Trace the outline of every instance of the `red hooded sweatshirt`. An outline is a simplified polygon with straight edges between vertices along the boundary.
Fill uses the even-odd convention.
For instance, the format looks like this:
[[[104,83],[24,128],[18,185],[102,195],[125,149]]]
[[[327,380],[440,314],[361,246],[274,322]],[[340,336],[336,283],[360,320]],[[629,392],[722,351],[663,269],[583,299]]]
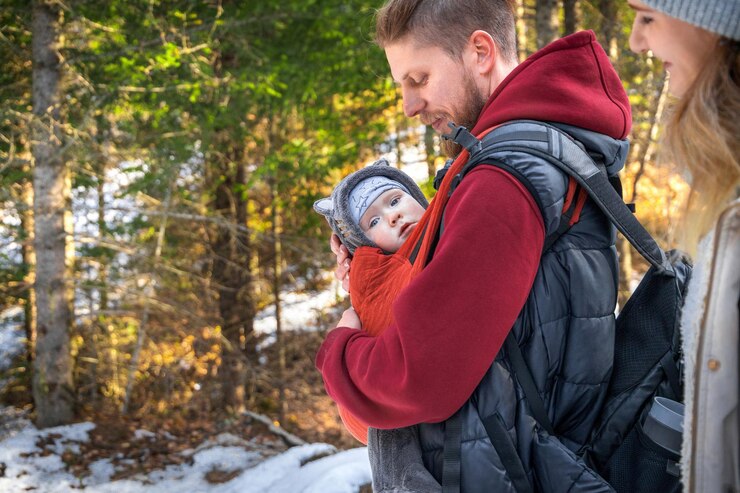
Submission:
[[[316,366],[322,373],[328,394],[342,407],[363,422],[378,428],[395,428],[423,422],[439,422],[449,417],[468,399],[495,358],[527,298],[537,271],[544,238],[544,224],[534,199],[519,181],[504,171],[490,166],[479,166],[469,173],[445,205],[439,197],[446,197],[445,183],[423,218],[434,227],[441,221],[444,208],[444,229],[432,261],[409,280],[392,305],[392,322],[375,336],[363,331],[340,327],[330,332],[317,353]],[[498,86],[486,104],[472,133],[478,135],[490,127],[516,119],[529,119],[569,124],[621,139],[628,135],[632,119],[628,100],[617,74],[591,31],[574,34],[550,44],[523,62]],[[423,259],[427,242],[418,256]]]

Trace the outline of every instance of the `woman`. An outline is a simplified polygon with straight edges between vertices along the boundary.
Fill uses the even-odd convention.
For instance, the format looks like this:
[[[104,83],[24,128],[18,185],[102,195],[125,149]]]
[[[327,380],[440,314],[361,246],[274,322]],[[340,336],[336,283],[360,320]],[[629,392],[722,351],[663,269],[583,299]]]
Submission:
[[[695,266],[682,316],[682,329],[685,370],[685,397],[684,440],[682,454],[682,479],[685,491],[708,492],[740,491],[740,450],[738,401],[738,307],[740,280],[740,160],[740,56],[740,0],[628,0],[636,14],[629,46],[637,53],[650,51],[661,60],[670,76],[669,91],[678,99],[665,129],[661,151],[664,157],[688,171],[691,177],[691,190],[680,232],[681,247],[693,255]]]

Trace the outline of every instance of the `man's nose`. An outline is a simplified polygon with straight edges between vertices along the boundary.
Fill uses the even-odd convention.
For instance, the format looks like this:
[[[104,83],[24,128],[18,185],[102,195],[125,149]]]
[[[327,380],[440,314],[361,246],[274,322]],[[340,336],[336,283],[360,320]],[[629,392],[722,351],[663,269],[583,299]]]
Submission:
[[[417,91],[412,91],[402,91],[403,104],[404,112],[407,117],[413,117],[419,114],[424,106],[423,99],[419,95]]]

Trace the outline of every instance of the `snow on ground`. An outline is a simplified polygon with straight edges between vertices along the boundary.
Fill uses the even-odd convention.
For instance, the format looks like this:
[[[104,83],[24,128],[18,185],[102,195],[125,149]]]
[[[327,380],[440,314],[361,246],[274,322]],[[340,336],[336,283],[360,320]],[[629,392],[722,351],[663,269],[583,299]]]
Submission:
[[[316,330],[321,327],[320,320],[324,312],[332,307],[344,298],[346,294],[338,281],[334,280],[333,274],[328,273],[333,279],[330,285],[326,290],[319,292],[287,292],[281,294],[281,327],[283,331]],[[254,323],[254,332],[259,335],[268,335],[263,345],[272,344],[275,340],[276,321],[274,304],[257,313]]]
[[[87,442],[94,423],[84,423],[39,430],[24,418],[25,414],[10,408],[0,409],[0,492],[7,493],[63,493],[79,491],[94,493],[171,493],[175,491],[201,493],[356,493],[362,485],[370,483],[371,476],[366,447],[339,452],[332,445],[317,443],[294,447],[279,455],[265,456],[259,449],[240,439],[230,440],[220,435],[204,442],[194,450],[183,452],[190,460],[126,480],[110,480],[116,472],[115,458],[104,458],[92,463],[87,476],[77,477],[68,472],[63,459],[79,453],[81,443]],[[284,330],[315,329],[321,314],[345,294],[335,282],[325,292],[298,294],[285,292],[283,296],[282,321]],[[0,313],[0,370],[7,369],[14,358],[23,350],[24,336],[19,318],[22,314],[16,310]],[[275,329],[274,309],[269,309],[258,314],[254,329],[260,333],[273,334]],[[228,474],[229,481],[213,484],[206,481],[206,474],[215,470]],[[135,437],[139,439],[154,436],[149,430],[136,430]]]
[[[0,312],[0,374],[6,370],[10,369],[15,358],[23,352],[25,341],[25,335],[22,323],[23,311],[21,307],[13,307]],[[0,391],[5,387],[7,380],[0,377]]]
[[[0,312],[0,372],[7,369],[12,365],[12,360],[22,352],[25,336],[22,323],[23,317],[23,310],[19,307],[13,307]]]
[[[156,470],[132,479],[110,481],[116,469],[110,459],[97,460],[90,468],[91,475],[76,477],[66,471],[62,457],[79,452],[81,443],[89,440],[89,433],[95,426],[92,422],[39,430],[29,424],[0,442],[0,492],[9,493],[32,491],[39,493],[57,493],[83,490],[92,493],[170,493],[177,490],[195,493],[353,493],[371,480],[366,447],[339,452],[331,445],[316,443],[294,447],[281,454],[266,458],[257,450],[246,450],[250,447],[217,445],[217,441],[211,441],[193,451],[183,451],[193,460],[161,470]],[[205,478],[207,473],[215,470],[227,473],[235,473],[232,480],[212,485]],[[48,442],[44,448],[38,446]]]

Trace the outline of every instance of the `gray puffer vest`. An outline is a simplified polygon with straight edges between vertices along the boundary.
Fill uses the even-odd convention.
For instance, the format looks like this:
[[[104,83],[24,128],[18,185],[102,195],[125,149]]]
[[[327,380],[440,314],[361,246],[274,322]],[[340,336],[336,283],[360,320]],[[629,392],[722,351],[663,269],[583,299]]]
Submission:
[[[531,485],[538,491],[556,492],[613,491],[610,487],[575,455],[588,439],[606,393],[613,362],[618,270],[615,228],[591,200],[587,200],[578,221],[544,252],[530,295],[512,330],[520,347],[555,430],[556,437],[549,435],[532,417],[520,386],[514,378],[506,351],[502,349],[474,393],[458,412],[462,422],[460,487],[462,492],[517,492],[483,424],[483,419],[493,416],[502,435],[510,439],[511,454],[505,454],[504,461],[518,460]],[[490,155],[483,162],[503,167],[519,178],[533,194],[543,216],[546,236],[555,232],[559,226],[568,185],[568,177],[544,160],[527,153],[504,151]],[[559,128],[582,144],[597,164],[604,166],[610,176],[615,176],[624,164],[628,143],[585,130],[558,124]],[[445,423],[418,425],[424,464],[437,480],[442,482]],[[531,147],[551,152],[546,142],[532,142]]]

